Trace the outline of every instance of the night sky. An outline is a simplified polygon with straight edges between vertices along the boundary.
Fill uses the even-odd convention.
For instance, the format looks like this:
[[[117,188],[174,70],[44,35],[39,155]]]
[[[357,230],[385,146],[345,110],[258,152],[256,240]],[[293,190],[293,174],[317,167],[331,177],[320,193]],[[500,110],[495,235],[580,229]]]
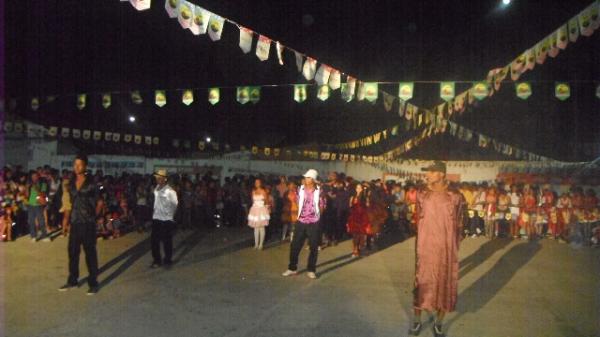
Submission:
[[[235,85],[307,83],[296,70],[293,52],[284,54],[286,66],[279,66],[273,44],[269,60],[261,63],[252,52],[244,55],[238,46],[239,32],[235,26],[226,23],[221,41],[213,42],[206,35],[194,36],[166,14],[163,1],[153,0],[151,10],[137,12],[129,3],[116,0],[75,1],[70,0],[10,1],[6,7],[7,96],[19,98],[16,114],[42,124],[160,136],[164,147],[173,138],[194,140],[209,135],[220,143],[257,145],[278,147],[348,141],[398,123],[402,119],[394,112],[386,112],[380,100],[375,105],[365,102],[344,103],[336,92],[325,102],[318,101],[313,88],[304,104],[293,102],[292,87],[265,88],[260,103],[241,105],[235,101]],[[579,0],[554,2],[516,0],[504,10],[496,0],[464,1],[208,1],[190,1],[365,81],[472,81],[484,79],[490,69],[503,66],[553,31],[592,2]],[[583,143],[600,142],[600,100],[594,95],[600,80],[600,31],[589,37],[583,37],[520,78],[532,82],[533,94],[526,102],[516,97],[513,83],[505,83],[500,92],[454,119],[460,124],[526,150],[563,160],[589,160],[599,155],[582,151]],[[504,159],[500,155],[445,135],[433,139],[409,155],[425,159]],[[213,86],[233,87],[221,90],[221,102],[213,107],[206,101],[206,89],[196,90],[194,103],[188,107],[181,103],[181,93],[167,94],[168,104],[161,109],[154,105],[153,89],[207,88]],[[411,103],[430,108],[441,103],[438,83],[417,83]],[[572,81],[572,97],[563,103],[554,97],[554,81]],[[413,134],[408,132],[369,149],[368,153],[377,154],[395,147]],[[34,112],[28,106],[29,97],[59,95],[58,99]],[[121,91],[123,95],[113,95],[113,106],[106,110],[101,106],[100,92]],[[84,111],[77,111],[75,93],[91,93]],[[141,105],[132,104],[129,90],[141,90],[145,102]],[[395,96],[398,85],[386,85],[380,87]],[[468,83],[458,83],[457,93],[467,88]],[[138,119],[134,125],[126,119],[133,113]],[[121,149],[110,148],[96,151],[117,152]]]

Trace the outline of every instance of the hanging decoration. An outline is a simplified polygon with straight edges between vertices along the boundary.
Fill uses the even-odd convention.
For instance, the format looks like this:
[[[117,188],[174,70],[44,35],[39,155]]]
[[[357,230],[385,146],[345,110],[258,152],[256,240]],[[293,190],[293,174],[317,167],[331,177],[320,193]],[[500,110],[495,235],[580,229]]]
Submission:
[[[245,54],[249,53],[251,51],[252,47],[253,32],[250,29],[243,27],[240,26],[239,29],[240,32],[239,45],[240,48],[243,52]]]
[[[167,102],[166,98],[166,94],[164,90],[156,90],[155,93],[155,104],[160,107],[163,107]]]
[[[400,83],[399,84],[399,90],[398,97],[404,101],[407,101],[413,98],[414,83],[412,82],[402,82]]]
[[[311,80],[315,77],[317,60],[307,57],[305,61],[304,65],[302,69],[302,73],[306,80]]]
[[[571,91],[570,90],[570,86],[568,83],[562,82],[557,82],[555,85],[555,95],[559,100],[563,101],[567,100],[570,96]]]
[[[151,6],[151,0],[129,0],[129,1],[134,8],[139,11],[141,11],[149,9]]]
[[[87,100],[87,95],[85,94],[79,94],[77,97],[77,103],[76,105],[79,110],[85,109]]]
[[[295,85],[294,86],[294,100],[299,103],[301,103],[305,101],[307,97],[307,85],[305,84],[297,84]]]
[[[257,43],[256,50],[256,55],[260,61],[264,61],[268,60],[269,56],[270,49],[271,43],[271,39],[270,39],[263,35],[260,35]]]
[[[443,100],[448,101],[452,100],[455,96],[455,83],[453,82],[441,82],[440,85],[440,96]]]
[[[220,89],[215,87],[216,88],[212,88],[208,89],[208,101],[213,105],[217,104],[220,100]]]
[[[179,22],[183,29],[188,29],[192,27],[193,21],[194,11],[194,7],[192,4],[185,0],[180,0],[180,3],[178,9],[178,15],[177,17]]]
[[[526,100],[532,93],[531,84],[528,82],[517,82],[519,83],[515,83],[516,95],[520,98],[524,100]]]
[[[378,88],[378,83],[374,82],[364,83],[365,97],[365,99],[370,102],[374,102],[377,100],[379,91]]]
[[[328,99],[330,95],[330,89],[328,85],[320,85],[318,89],[317,98],[322,101],[324,101]]]
[[[241,104],[245,104],[249,102],[250,98],[250,96],[249,87],[237,87],[237,92],[236,97],[237,101]]]
[[[250,102],[254,104],[258,103],[260,99],[261,95],[261,87],[259,86],[252,86],[254,87],[249,87],[250,89]]]
[[[108,109],[111,106],[112,102],[111,94],[109,93],[104,93],[102,96],[102,105],[104,109]]]
[[[222,32],[224,27],[224,19],[216,14],[212,13],[209,20],[208,27],[208,34],[211,40],[213,41],[217,41],[221,39]]]
[[[136,90],[131,92],[131,99],[134,104],[138,105],[143,103],[143,100],[141,95],[139,91]]]
[[[189,106],[194,100],[193,91],[191,90],[185,90],[182,95],[182,103]]]
[[[165,3],[165,8],[170,18],[176,18],[178,15],[179,0],[166,0]],[[182,1],[184,0],[180,0]]]
[[[40,105],[39,98],[35,97],[34,96],[31,100],[31,109],[35,111],[37,111]]]

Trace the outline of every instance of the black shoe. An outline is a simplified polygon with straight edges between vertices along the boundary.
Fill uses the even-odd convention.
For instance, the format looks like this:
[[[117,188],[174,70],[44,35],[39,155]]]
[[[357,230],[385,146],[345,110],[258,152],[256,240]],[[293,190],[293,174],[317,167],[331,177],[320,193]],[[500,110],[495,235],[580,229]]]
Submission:
[[[433,327],[433,331],[434,337],[445,337],[445,336],[442,330],[442,325],[440,324],[434,324]]]
[[[420,322],[414,322],[409,330],[409,335],[416,336],[418,336],[420,333],[422,327],[422,323]]]
[[[97,286],[92,286],[94,287],[89,287],[89,288],[86,294],[89,296],[93,296],[94,295],[99,291],[99,287]]]
[[[67,283],[66,284],[62,286],[59,289],[58,287],[58,291],[63,292],[67,291],[74,287],[77,287],[77,285],[74,285]]]
[[[164,266],[165,268],[169,268],[172,267],[173,263],[173,261],[169,260],[168,261],[164,261]]]
[[[162,264],[163,263],[157,262],[153,262],[150,267],[152,269],[159,268]]]

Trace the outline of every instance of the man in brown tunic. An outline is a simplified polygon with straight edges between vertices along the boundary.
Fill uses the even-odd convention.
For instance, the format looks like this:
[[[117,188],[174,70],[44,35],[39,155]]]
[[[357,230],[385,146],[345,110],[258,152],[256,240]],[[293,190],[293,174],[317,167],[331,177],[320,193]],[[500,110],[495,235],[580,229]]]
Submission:
[[[414,301],[414,320],[410,330],[410,335],[419,335],[421,328],[421,321],[420,317],[423,310],[430,312],[436,311],[437,315],[433,329],[435,337],[443,336],[442,327],[442,319],[447,312],[454,311],[457,299],[457,289],[459,265],[458,260],[458,249],[461,238],[462,214],[464,207],[464,199],[460,193],[448,190],[448,185],[445,178],[446,172],[446,165],[442,162],[436,162],[432,165],[421,170],[426,171],[427,186],[417,194],[417,217],[416,262]]]

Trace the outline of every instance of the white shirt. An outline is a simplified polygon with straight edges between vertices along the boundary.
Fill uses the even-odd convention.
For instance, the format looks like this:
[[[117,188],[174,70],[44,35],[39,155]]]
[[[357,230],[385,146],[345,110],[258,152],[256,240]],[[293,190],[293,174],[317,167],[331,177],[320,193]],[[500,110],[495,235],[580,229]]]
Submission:
[[[158,185],[154,190],[154,198],[155,196],[154,206],[153,219],[164,221],[173,221],[175,212],[178,204],[177,193],[168,185],[166,185],[161,188]]]

